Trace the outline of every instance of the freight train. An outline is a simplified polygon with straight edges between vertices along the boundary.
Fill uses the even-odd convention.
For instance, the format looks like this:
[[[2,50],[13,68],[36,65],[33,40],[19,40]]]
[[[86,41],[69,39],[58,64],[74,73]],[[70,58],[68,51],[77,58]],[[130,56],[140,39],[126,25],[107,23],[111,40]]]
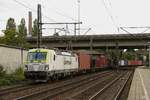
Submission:
[[[124,67],[129,66],[127,67],[134,66],[140,66],[144,65],[142,60],[120,60],[119,59],[118,64],[120,67]]]
[[[94,71],[98,69],[105,68],[109,68],[107,60],[108,61],[106,57],[102,55],[95,55],[91,56],[90,54],[83,53],[77,52],[79,53],[75,53],[63,51],[46,49],[33,49],[29,50],[27,55],[27,59],[24,70],[25,77],[28,79],[39,81],[46,81],[50,79],[55,79],[60,77],[64,77],[68,75],[73,75],[79,73],[84,73],[88,71]]]
[[[57,50],[47,49],[32,49],[28,51],[26,64],[25,65],[24,72],[26,79],[28,79],[36,81],[46,81],[50,79],[56,79],[62,77],[64,77],[70,75],[74,75],[82,73],[92,72],[95,71],[109,68],[113,66],[114,66],[113,61],[110,59],[104,54],[97,53],[93,54],[92,52],[92,54],[84,52],[77,52],[75,53]],[[120,62],[121,67],[123,63],[124,62]]]

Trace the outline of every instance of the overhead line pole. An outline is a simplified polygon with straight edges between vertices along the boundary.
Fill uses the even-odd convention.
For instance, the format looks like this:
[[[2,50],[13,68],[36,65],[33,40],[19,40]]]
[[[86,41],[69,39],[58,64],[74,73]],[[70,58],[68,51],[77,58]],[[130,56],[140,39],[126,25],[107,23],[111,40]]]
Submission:
[[[80,0],[78,0],[78,22],[80,22]],[[78,35],[80,35],[80,24],[78,24]]]
[[[37,24],[38,28],[37,41],[37,48],[40,48],[42,39],[42,26],[41,22],[42,24],[42,19],[41,6],[42,5],[38,4],[38,6],[37,10],[38,8],[37,13],[37,17],[38,23]]]

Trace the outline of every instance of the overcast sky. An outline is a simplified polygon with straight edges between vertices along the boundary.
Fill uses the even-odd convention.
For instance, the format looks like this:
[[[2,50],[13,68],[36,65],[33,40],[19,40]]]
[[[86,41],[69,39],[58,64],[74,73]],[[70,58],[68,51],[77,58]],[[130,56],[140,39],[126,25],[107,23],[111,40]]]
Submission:
[[[93,29],[87,33],[90,34],[96,34],[111,33],[118,34],[117,27],[130,26],[138,26],[136,27],[145,26],[150,26],[150,15],[149,10],[150,8],[149,3],[150,5],[150,0],[80,0],[80,12],[81,16],[80,20],[84,23],[80,27],[86,29],[81,31],[81,34],[85,34],[84,33],[88,28],[92,28]],[[43,22],[73,22],[77,21],[78,15],[78,0],[0,0],[0,30],[1,30],[5,29],[7,20],[11,17],[16,19],[15,20],[17,25],[19,24],[21,18],[25,18],[27,23],[28,21],[28,11],[32,11],[33,13],[33,19],[36,18],[37,13],[36,15],[37,4],[40,3],[42,4],[43,19]],[[145,29],[136,29],[132,30],[128,31],[135,32],[141,32]],[[55,27],[66,27],[64,26],[43,26],[51,28]],[[45,33],[48,34],[52,34],[51,31],[53,30],[46,30]],[[120,31],[121,34],[124,31]],[[18,1],[19,3],[16,2]]]

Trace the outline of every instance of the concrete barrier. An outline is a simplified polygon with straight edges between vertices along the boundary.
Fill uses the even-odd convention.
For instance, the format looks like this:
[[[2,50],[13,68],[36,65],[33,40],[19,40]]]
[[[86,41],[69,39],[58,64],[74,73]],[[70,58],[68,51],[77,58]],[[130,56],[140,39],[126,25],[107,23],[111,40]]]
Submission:
[[[27,54],[27,50],[17,47],[12,46],[2,45],[0,43],[0,64],[4,67],[4,71],[5,69],[7,73],[11,73],[15,71],[17,68],[22,67],[23,67],[26,59]]]

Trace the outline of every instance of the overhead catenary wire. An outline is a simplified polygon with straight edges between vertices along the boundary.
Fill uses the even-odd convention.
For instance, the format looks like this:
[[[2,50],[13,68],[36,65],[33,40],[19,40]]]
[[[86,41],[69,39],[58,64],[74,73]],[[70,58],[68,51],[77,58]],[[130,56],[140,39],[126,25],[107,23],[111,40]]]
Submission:
[[[70,16],[66,14],[61,10],[57,8],[55,8],[55,11],[48,7],[43,6],[41,7],[52,11],[57,14],[66,18],[68,18],[74,21],[78,21],[77,20]]]
[[[113,8],[112,4],[110,0],[107,0],[109,5],[112,10]],[[117,21],[117,16],[113,15],[116,17],[111,16],[115,19],[114,20],[116,19]],[[120,24],[116,22],[117,28],[119,28],[119,25],[117,24]],[[112,13],[111,12],[111,14],[112,14]],[[119,32],[119,31],[118,30],[118,32]]]
[[[133,37],[136,38],[136,36],[126,30],[122,27],[119,28]]]
[[[150,27],[149,27],[142,32],[140,33],[144,33],[149,30],[150,30]]]
[[[141,28],[146,29],[144,31],[140,32],[140,34],[144,33],[149,30],[150,30],[150,26],[144,26],[146,27],[143,26],[141,27],[120,27],[120,29],[141,29]],[[124,31],[125,30],[123,30],[123,31]],[[130,33],[131,33],[131,32],[130,31]]]
[[[108,2],[111,8],[112,8],[112,4],[111,4],[110,0],[108,0]]]
[[[149,30],[150,30],[150,27],[149,26],[143,27],[144,26],[140,27],[118,27],[118,31],[119,33],[119,29],[123,29],[122,30],[130,35],[135,38],[137,36],[132,35],[134,34],[122,28],[129,28],[134,29],[141,28],[145,28],[145,30],[139,33],[143,33]],[[109,5],[112,9],[112,5],[110,0],[107,0],[109,4]],[[140,38],[140,40],[141,40],[141,39]]]
[[[136,39],[138,37],[136,36],[130,32],[126,30],[122,27],[120,27],[120,29],[132,36],[133,39]],[[144,40],[139,37],[138,40],[143,41],[141,42],[145,42],[145,40]],[[145,43],[144,47],[146,45]]]
[[[69,18],[73,20],[78,21],[73,18],[69,16],[67,16],[64,14],[60,13],[57,11],[54,12],[64,17]],[[42,8],[46,8],[46,7],[42,5]],[[44,17],[49,18],[47,16]],[[55,20],[55,22],[56,22],[56,21]]]
[[[79,20],[74,19],[74,18],[63,13],[60,12],[63,12],[59,10],[59,11],[55,11],[57,10],[53,11],[59,15],[64,16],[62,17],[68,18],[72,20],[77,22]],[[42,8],[46,9],[50,9],[50,8],[46,6],[46,8],[43,4],[42,7]],[[30,4],[26,2],[28,4],[31,6]],[[44,17],[49,18],[47,16]],[[33,9],[31,8],[30,8],[31,10]],[[25,4],[24,3],[24,5],[25,5]],[[58,10],[57,8],[56,9]],[[35,11],[36,11],[36,10],[35,9]],[[43,16],[44,16],[44,15],[43,14]],[[56,22],[56,21],[55,20],[55,22]]]
[[[33,9],[34,8],[29,7],[23,3],[19,1],[15,0],[13,0],[13,1],[22,6],[32,11],[37,13],[37,10]],[[55,20],[47,16],[42,13],[42,16],[50,20],[50,21],[57,22]]]
[[[77,21],[75,18],[74,18],[63,13],[61,13],[62,11],[60,13],[60,10],[58,11],[55,10],[54,12],[59,15],[72,20],[76,22],[77,22],[81,21],[79,19],[80,19],[79,15],[80,17],[79,12],[79,8],[80,10],[79,5],[79,0],[78,1],[78,16],[79,14],[78,19]],[[78,28],[74,29],[77,30],[78,30],[78,34],[80,34],[80,25],[78,23]],[[43,6],[45,8],[51,9],[51,8]],[[58,10],[57,7],[56,9]]]
[[[15,0],[13,0],[13,1],[22,6],[35,12],[36,11],[38,10],[36,10],[31,8],[19,1]]]
[[[134,38],[136,38],[136,36],[132,34],[133,33],[126,31],[128,30],[123,29],[123,27],[118,27],[118,26],[115,21],[115,20],[110,11],[107,7],[104,0],[102,0],[102,2],[105,8],[113,23],[116,28],[117,28],[117,29],[119,33],[119,29],[120,29],[132,36]],[[112,5],[110,1],[111,0],[108,0],[109,5],[112,9]],[[149,26],[147,29],[142,32],[145,32],[150,29]],[[138,28],[136,27],[125,27],[128,28]],[[137,27],[140,28],[146,28],[144,27]],[[144,40],[138,39],[142,41]]]
[[[134,28],[132,29],[139,28],[148,28],[142,32],[141,33],[141,34],[149,30],[150,28],[150,27],[121,27],[119,28],[133,37],[133,38],[137,38],[135,35],[128,31],[123,28],[132,28],[130,29]],[[145,40],[140,38],[140,37],[137,39],[143,42],[144,41],[145,43]],[[146,46],[148,44],[143,45]],[[143,35],[142,35],[142,36],[146,37]]]
[[[113,16],[112,15],[112,14],[106,5],[104,0],[101,0],[101,1],[105,8],[107,13],[108,13],[108,15],[112,21],[114,26],[115,26],[118,31],[118,25],[117,25],[115,20]]]

